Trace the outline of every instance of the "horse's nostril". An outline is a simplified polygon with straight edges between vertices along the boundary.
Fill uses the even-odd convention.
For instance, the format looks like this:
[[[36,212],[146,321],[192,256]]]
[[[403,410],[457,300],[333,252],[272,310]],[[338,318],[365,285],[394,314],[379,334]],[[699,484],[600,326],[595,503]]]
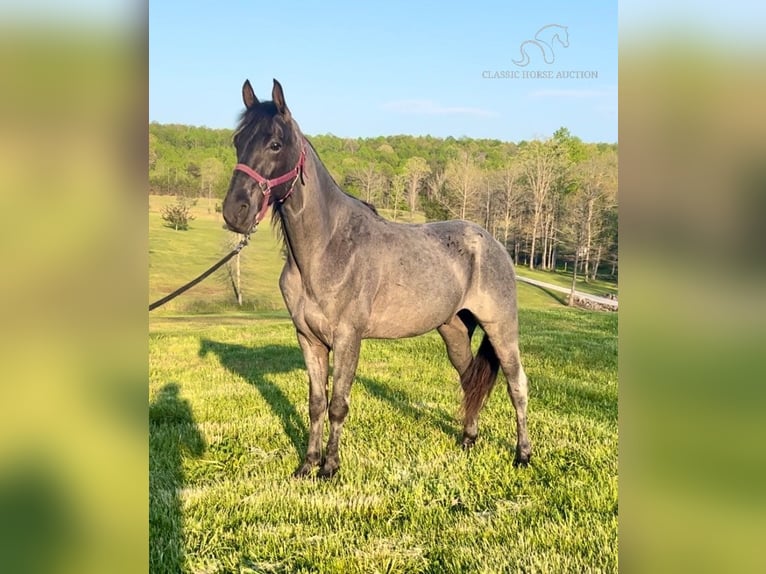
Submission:
[[[238,210],[238,215],[244,215],[247,213],[249,206],[245,203],[241,203]]]

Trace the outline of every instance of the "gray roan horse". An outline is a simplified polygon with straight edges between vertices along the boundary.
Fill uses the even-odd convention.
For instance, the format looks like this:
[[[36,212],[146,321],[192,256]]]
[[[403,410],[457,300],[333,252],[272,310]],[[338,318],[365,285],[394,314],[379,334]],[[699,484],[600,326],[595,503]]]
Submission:
[[[309,376],[310,429],[306,457],[294,474],[299,477],[310,475],[319,466],[318,477],[331,478],[339,469],[339,445],[363,338],[393,339],[415,336],[436,329],[446,344],[448,357],[459,374],[464,396],[462,410],[464,415],[463,448],[471,448],[478,436],[478,415],[502,366],[516,415],[517,441],[514,464],[527,464],[532,451],[527,431],[527,381],[519,356],[515,273],[509,254],[487,231],[469,222],[455,220],[423,224],[401,224],[385,220],[369,205],[341,191],[301,131],[286,105],[281,85],[274,79],[272,101],[259,102],[248,80],[241,88],[246,109],[233,138],[238,161],[221,211],[229,229],[247,235],[262,218],[271,204],[274,208],[273,220],[281,229],[287,254],[279,285],[295,327]],[[469,344],[477,324],[486,332],[475,357]],[[322,455],[323,422],[329,407],[330,432],[324,459]],[[332,395],[328,396],[329,351],[334,357]]]

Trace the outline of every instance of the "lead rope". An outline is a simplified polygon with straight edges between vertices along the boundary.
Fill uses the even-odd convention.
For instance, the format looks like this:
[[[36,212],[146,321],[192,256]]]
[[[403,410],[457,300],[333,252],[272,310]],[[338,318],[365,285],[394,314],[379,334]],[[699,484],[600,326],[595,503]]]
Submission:
[[[256,226],[249,232],[245,236],[233,250],[209,269],[196,278],[164,297],[149,305],[149,312],[163,305],[197,284],[214,272],[238,253],[248,244],[250,236],[257,228],[258,218],[256,218]],[[299,178],[303,184],[304,182],[302,160],[299,159],[298,172],[293,180],[287,193],[280,199],[273,197],[280,207],[291,194]],[[263,215],[265,216],[269,203],[268,198],[264,197],[264,202]],[[263,194],[266,196],[266,191],[270,192],[271,188],[267,187]],[[302,151],[302,157],[305,157],[305,146]],[[248,171],[242,170],[249,175]]]
[[[223,258],[206,271],[196,278],[162,298],[149,305],[149,312],[173,299],[197,284],[210,275],[237,254],[248,244],[250,236],[255,230],[254,228],[251,232],[247,233],[235,248]]]

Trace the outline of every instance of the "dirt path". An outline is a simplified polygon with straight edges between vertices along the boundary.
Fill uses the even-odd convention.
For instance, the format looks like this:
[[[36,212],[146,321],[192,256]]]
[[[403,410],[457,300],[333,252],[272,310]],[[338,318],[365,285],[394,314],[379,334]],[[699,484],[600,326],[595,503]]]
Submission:
[[[604,297],[594,295],[585,293],[579,291],[575,291],[577,297],[589,300],[601,305],[607,306],[616,310],[618,307],[618,301]],[[571,289],[524,277],[517,275],[517,280],[533,285],[547,289],[567,294],[568,295]]]

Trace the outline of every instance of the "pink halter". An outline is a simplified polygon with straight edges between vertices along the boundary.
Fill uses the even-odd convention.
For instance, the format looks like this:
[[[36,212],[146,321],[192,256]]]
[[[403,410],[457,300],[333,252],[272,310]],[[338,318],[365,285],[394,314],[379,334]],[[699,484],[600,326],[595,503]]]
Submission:
[[[304,141],[301,151],[300,156],[295,168],[283,175],[272,179],[267,179],[245,164],[238,163],[235,167],[235,171],[240,171],[246,174],[258,182],[262,189],[264,197],[261,207],[255,219],[256,224],[262,220],[266,213],[271,202],[271,192],[273,187],[285,183],[302,175],[306,155]],[[294,185],[289,188],[286,195],[279,199],[280,203],[284,202],[292,193]]]

